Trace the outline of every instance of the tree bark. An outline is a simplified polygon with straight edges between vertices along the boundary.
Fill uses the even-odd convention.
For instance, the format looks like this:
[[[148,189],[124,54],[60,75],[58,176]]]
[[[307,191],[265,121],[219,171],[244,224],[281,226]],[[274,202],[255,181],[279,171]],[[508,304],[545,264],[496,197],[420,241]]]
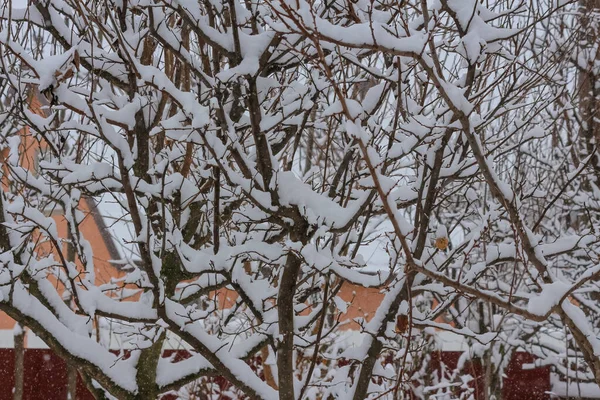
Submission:
[[[25,332],[23,328],[17,323],[15,328],[14,339],[15,365],[14,372],[14,385],[13,400],[22,400],[24,391],[24,344]]]
[[[77,392],[77,377],[78,375],[77,370],[72,364],[67,364],[67,400],[75,400]]]
[[[294,294],[296,289],[297,279],[301,266],[301,261],[294,253],[288,253],[285,269],[280,280],[278,297],[279,317],[279,334],[280,338],[277,357],[279,396],[280,400],[291,400],[295,399],[294,385],[294,348],[293,344],[294,340]]]
[[[600,142],[600,95],[597,81],[599,80],[590,64],[587,69],[579,68],[578,84],[580,103],[579,107],[582,121],[581,134],[587,155],[591,154]],[[585,51],[587,47],[598,42],[598,33],[594,26],[592,16],[596,14],[600,9],[600,0],[580,0],[581,10],[580,22],[581,36],[581,42],[585,44],[580,50]],[[600,158],[596,152],[592,164],[596,177],[596,184],[600,183]],[[595,61],[600,60],[600,53],[597,53]]]

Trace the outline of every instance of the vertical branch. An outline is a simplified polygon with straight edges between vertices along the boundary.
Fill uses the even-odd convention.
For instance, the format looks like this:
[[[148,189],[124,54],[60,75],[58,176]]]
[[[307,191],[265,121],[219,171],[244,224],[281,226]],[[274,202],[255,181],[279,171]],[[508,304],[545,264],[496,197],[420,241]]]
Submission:
[[[279,397],[282,400],[296,399],[294,388],[295,377],[294,356],[294,319],[295,315],[294,304],[294,295],[296,290],[297,278],[299,274],[301,266],[301,262],[297,255],[290,252],[287,257],[286,263],[279,283],[278,302],[278,313],[279,335],[280,339],[277,348],[277,357]]]
[[[78,374],[76,366],[69,362],[69,360],[66,360],[67,368],[67,400],[76,400],[77,380]],[[75,247],[73,243],[73,238],[71,229],[67,229],[67,262],[75,262],[76,253],[75,255]],[[71,307],[71,296],[68,296],[65,300],[67,306]]]
[[[218,166],[213,168],[215,178],[214,185],[214,193],[213,216],[213,238],[214,254],[217,254],[219,250],[220,236],[220,184],[220,170]]]
[[[25,346],[24,348],[25,331],[23,327],[17,322],[14,329],[14,353],[15,357],[14,380],[13,400],[23,400],[24,388],[24,358]]]

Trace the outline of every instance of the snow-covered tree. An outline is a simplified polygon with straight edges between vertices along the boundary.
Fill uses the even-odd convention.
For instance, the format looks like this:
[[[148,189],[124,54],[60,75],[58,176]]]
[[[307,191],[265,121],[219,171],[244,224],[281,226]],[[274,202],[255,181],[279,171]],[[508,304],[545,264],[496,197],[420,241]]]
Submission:
[[[527,349],[566,377],[600,382],[598,213],[600,196],[597,153],[598,84],[581,79],[600,76],[595,36],[599,19],[589,6],[582,24],[577,1],[465,0],[314,0],[37,0],[21,6],[5,0],[0,35],[1,86],[4,103],[1,116],[4,190],[0,215],[0,309],[34,332],[75,367],[98,398],[147,399],[218,375],[228,381],[235,396],[262,399],[335,399],[398,398],[408,391],[425,396],[466,382],[459,369],[441,382],[419,365],[435,347],[436,332],[449,331],[468,338],[487,362],[491,396],[498,391],[504,366],[515,348]],[[89,201],[114,203],[133,232],[129,257],[114,261],[119,273],[108,283],[99,284],[92,247],[80,228]],[[361,321],[352,341],[340,327],[348,304],[338,296],[343,285],[377,288],[385,295],[374,316]],[[102,328],[108,326],[134,350],[115,355],[102,340]],[[182,360],[160,357],[168,341],[184,342],[192,357]],[[34,169],[22,161],[23,129],[40,151]],[[69,234],[60,236],[52,210],[60,210]],[[36,95],[48,100],[42,109],[31,108]],[[573,367],[573,355],[586,362]]]

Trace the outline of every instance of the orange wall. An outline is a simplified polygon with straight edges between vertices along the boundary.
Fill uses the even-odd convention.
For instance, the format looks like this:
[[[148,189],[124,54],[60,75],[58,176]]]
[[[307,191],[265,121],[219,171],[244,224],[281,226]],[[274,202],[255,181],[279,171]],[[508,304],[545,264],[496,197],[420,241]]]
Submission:
[[[86,216],[84,220],[79,227],[82,234],[90,243],[93,249],[95,270],[95,284],[101,284],[108,283],[112,277],[119,277],[124,274],[114,267],[109,261],[112,258],[99,227],[96,223],[90,209],[90,205],[87,201],[83,200],[79,203],[79,208]],[[30,133],[30,129],[26,126],[21,133],[21,137],[20,162],[21,166],[33,172],[36,165],[37,149],[44,145],[35,140]],[[67,239],[67,226],[66,221],[62,215],[53,215],[54,220],[56,221],[59,237]],[[4,313],[0,312],[0,329],[12,329],[16,322]],[[43,115],[42,105],[38,97],[34,95],[30,101],[31,109],[41,115]],[[47,253],[54,250],[49,243],[39,246],[40,252]],[[1,161],[3,162],[8,153],[8,148],[1,153]],[[7,190],[8,182],[5,177],[3,184],[4,189]],[[81,263],[76,259],[77,264],[81,269]],[[62,251],[66,254],[66,244]],[[5,163],[4,167],[6,171]]]
[[[372,318],[384,297],[380,289],[370,288],[344,283],[337,296],[349,304],[346,313],[342,314],[340,318],[340,329],[347,330],[353,329],[358,331],[359,325],[353,320],[356,318],[364,318],[368,321]],[[238,296],[236,291],[226,289],[221,289],[213,294],[220,305],[226,308],[232,308]]]
[[[120,277],[124,274],[108,262],[111,258],[110,252],[102,237],[102,232],[91,214],[89,204],[85,201],[81,201],[80,210],[88,215],[80,226],[80,230],[83,235],[90,243],[93,249],[96,279],[96,284],[108,283],[114,277]],[[341,329],[358,329],[358,325],[351,320],[361,317],[370,319],[381,302],[384,296],[379,289],[364,288],[345,283],[338,294],[341,299],[350,303],[346,313],[341,317],[341,321],[346,323],[341,324]],[[29,128],[25,128],[22,132],[20,158],[20,162],[23,167],[33,171],[35,166],[36,152],[40,145],[30,134]],[[219,303],[226,307],[231,307],[237,298],[237,294],[232,290],[222,289],[216,293]],[[59,215],[54,215],[60,237],[67,239],[67,225],[63,217]],[[0,329],[10,329],[14,327],[15,321],[0,311]],[[31,108],[40,114],[43,114],[42,105],[38,97],[34,96],[31,101]],[[47,244],[40,247],[40,251],[47,253],[54,250]],[[8,182],[4,181],[5,190]],[[78,259],[76,264],[80,265]]]

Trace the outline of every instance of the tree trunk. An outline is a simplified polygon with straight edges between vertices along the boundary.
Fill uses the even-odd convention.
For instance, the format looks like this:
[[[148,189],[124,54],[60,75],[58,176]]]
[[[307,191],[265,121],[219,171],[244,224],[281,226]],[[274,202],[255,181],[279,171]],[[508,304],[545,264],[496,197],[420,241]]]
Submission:
[[[23,328],[17,323],[15,327],[14,334],[14,347],[15,357],[14,380],[14,385],[13,400],[23,400],[24,378],[24,342],[25,332]]]
[[[600,144],[600,95],[598,92],[597,84],[598,78],[590,64],[587,69],[579,69],[578,84],[580,103],[580,110],[582,122],[581,132],[581,136],[587,155],[591,154],[594,149]],[[600,0],[582,0],[580,3],[582,12],[580,17],[581,41],[585,45],[579,50],[584,52],[589,51],[588,47],[598,42],[598,32],[594,25],[593,17],[600,9]],[[596,152],[592,161],[592,165],[596,174],[596,184],[600,183],[600,158]],[[596,61],[600,59],[600,53],[596,55]]]
[[[279,396],[280,400],[295,399],[294,382],[294,316],[294,294],[296,289],[297,279],[301,266],[301,261],[296,255],[289,253],[283,274],[280,282],[278,299],[279,315],[279,324],[280,340],[277,353],[278,378]]]
[[[67,364],[67,400],[76,400],[77,378],[78,374],[76,369],[73,365]]]

